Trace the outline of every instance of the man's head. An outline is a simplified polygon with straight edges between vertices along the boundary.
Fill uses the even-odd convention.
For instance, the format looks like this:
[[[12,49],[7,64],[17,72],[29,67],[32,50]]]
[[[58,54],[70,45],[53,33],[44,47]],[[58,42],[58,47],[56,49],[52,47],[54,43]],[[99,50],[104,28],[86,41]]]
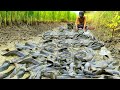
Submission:
[[[80,17],[83,17],[84,15],[84,11],[80,11],[79,14]]]

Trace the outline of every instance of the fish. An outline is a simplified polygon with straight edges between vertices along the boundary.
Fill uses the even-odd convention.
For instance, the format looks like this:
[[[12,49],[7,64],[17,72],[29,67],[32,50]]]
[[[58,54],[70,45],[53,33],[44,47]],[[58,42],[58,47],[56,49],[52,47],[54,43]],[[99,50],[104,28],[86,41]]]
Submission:
[[[10,75],[14,70],[15,69],[15,65],[13,64],[12,64],[8,67],[9,68],[1,72],[0,73],[0,79],[3,79]]]
[[[22,57],[27,56],[25,54],[17,50],[12,50],[14,51],[10,51],[2,55],[3,56],[17,56]]]

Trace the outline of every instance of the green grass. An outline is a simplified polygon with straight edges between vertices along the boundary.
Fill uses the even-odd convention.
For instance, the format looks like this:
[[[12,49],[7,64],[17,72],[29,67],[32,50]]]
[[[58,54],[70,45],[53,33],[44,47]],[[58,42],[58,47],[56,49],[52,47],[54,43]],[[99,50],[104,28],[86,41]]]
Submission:
[[[23,22],[27,24],[31,24],[41,22],[54,22],[69,21],[75,21],[76,17],[76,14],[74,12],[66,11],[0,11],[0,26],[3,25],[5,26],[10,25],[17,23],[23,23]]]

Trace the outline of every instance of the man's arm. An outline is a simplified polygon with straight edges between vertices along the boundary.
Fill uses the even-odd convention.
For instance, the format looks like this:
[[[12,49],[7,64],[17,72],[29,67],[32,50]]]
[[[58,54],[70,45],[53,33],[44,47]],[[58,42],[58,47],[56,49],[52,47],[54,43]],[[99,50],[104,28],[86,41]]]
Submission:
[[[84,26],[83,28],[86,32],[85,26],[86,28],[86,16],[84,20]]]
[[[77,28],[78,22],[78,17],[77,17],[75,22],[76,28],[76,30],[78,30],[78,26]]]

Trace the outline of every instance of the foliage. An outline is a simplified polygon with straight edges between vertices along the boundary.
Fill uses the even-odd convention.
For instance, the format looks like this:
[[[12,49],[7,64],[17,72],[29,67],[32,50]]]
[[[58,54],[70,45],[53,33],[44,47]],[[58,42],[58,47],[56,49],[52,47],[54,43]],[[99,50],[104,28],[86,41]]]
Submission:
[[[113,38],[114,30],[116,30],[116,29],[120,24],[120,11],[95,11],[97,12],[93,12],[87,13],[87,17],[89,25],[91,22],[93,26],[94,25],[96,28],[96,29],[100,27],[105,28],[103,27],[108,28],[113,31],[111,33]],[[110,32],[109,30],[108,32]]]
[[[58,22],[63,20],[66,21],[75,21],[76,15],[74,12],[66,11],[0,11],[0,25],[2,25],[2,24],[6,26],[7,25],[12,25],[12,23],[21,23],[23,22],[28,24],[32,24],[34,22],[44,22],[42,21],[46,22],[50,22],[52,21],[54,22],[58,21]]]

